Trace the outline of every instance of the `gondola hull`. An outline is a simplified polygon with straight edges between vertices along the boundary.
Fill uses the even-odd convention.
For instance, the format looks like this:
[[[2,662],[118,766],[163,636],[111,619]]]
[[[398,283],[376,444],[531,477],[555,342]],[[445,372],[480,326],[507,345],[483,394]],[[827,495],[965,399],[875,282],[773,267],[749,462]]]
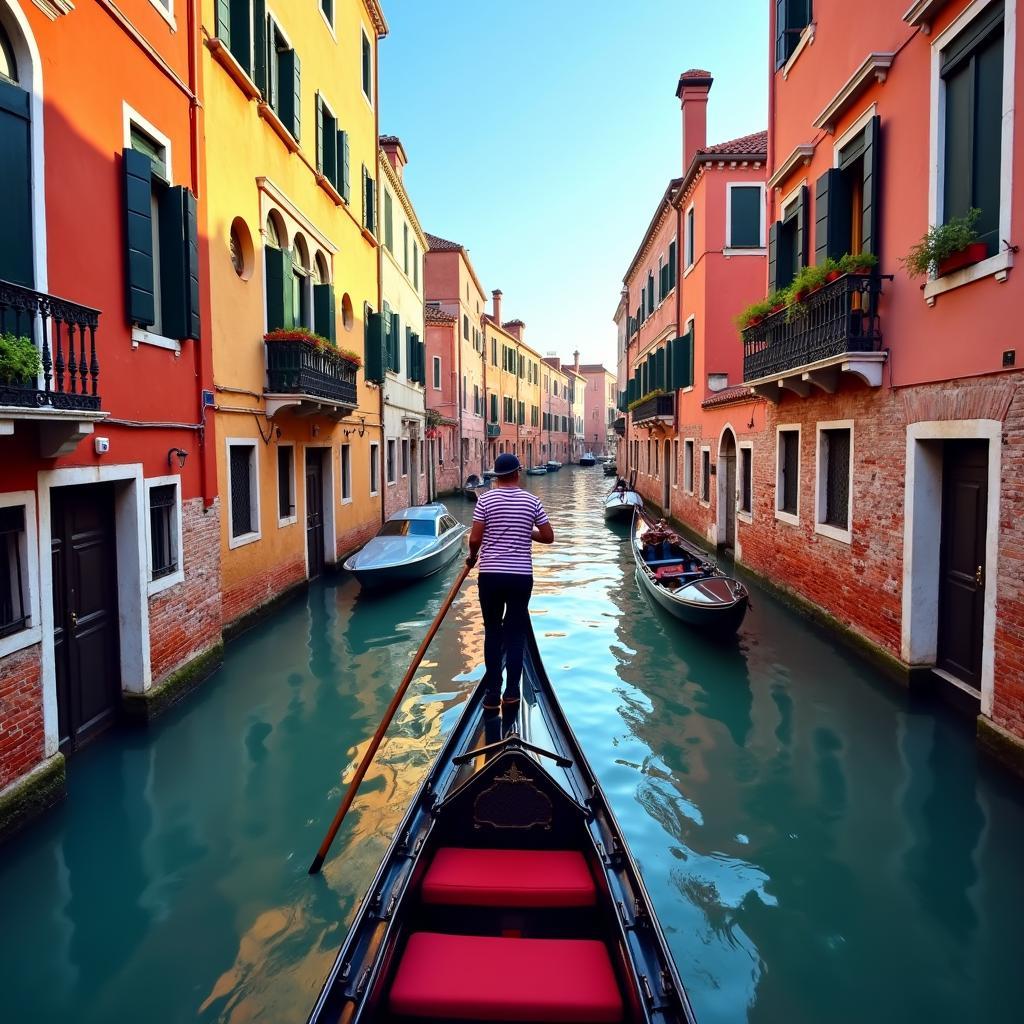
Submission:
[[[526,643],[522,702],[501,715],[484,712],[480,687],[472,695],[410,807],[372,883],[309,1018],[309,1024],[364,1024],[369,1021],[452,1020],[620,1021],[626,1024],[694,1024],[694,1017],[648,895],[618,825],[550,686],[531,630]]]
[[[632,520],[635,508],[644,506],[642,499],[635,491],[618,492],[614,491],[605,498],[604,509],[605,520]]]

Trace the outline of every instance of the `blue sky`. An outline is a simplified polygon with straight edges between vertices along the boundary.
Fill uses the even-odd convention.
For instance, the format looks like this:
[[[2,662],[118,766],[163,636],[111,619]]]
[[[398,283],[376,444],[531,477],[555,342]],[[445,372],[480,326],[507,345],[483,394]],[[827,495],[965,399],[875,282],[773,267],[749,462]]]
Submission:
[[[424,229],[466,245],[484,288],[504,291],[503,316],[527,322],[526,340],[539,351],[569,357],[577,346],[584,360],[614,364],[615,330],[611,321],[626,268],[669,178],[681,172],[679,105],[674,94],[679,73],[691,67],[708,69],[715,78],[709,105],[708,142],[717,142],[766,128],[768,0],[635,0],[627,4],[596,0],[384,0],[390,33],[380,47],[381,133],[400,135],[409,158],[405,182]]]

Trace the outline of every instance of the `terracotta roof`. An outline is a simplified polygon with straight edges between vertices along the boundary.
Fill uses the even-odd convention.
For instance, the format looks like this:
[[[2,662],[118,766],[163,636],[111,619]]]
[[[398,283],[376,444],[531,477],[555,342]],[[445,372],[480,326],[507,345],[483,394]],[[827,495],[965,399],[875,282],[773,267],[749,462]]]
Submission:
[[[424,322],[430,324],[437,324],[452,325],[457,323],[458,319],[455,315],[427,305],[424,309]]]
[[[514,319],[504,323],[502,326],[506,329],[517,326],[521,326],[526,327],[525,322],[520,319]]]
[[[391,145],[400,144],[400,140],[399,137],[392,135],[381,135],[379,139],[381,145]]]
[[[610,373],[604,366],[603,364],[581,364],[579,368],[581,372],[590,372],[595,373],[599,372]]]
[[[702,402],[702,407],[707,408],[755,398],[755,394],[749,386],[739,385],[726,388],[713,394]]]
[[[760,131],[718,144],[709,146],[697,152],[710,155],[726,154],[743,155],[766,154],[767,148],[767,131]]]
[[[462,251],[464,247],[459,243],[445,239],[427,232],[425,234],[431,250],[450,251]]]

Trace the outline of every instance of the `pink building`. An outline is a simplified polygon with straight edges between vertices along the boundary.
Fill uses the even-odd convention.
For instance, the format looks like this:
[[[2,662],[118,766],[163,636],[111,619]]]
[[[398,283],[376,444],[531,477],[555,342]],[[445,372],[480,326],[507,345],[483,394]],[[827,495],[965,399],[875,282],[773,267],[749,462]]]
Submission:
[[[615,437],[613,425],[616,414],[616,376],[600,364],[581,364],[579,370],[586,382],[584,401],[583,444],[596,456],[614,455]]]
[[[437,305],[429,304],[425,308],[424,317],[427,370],[426,398],[427,416],[426,438],[428,474],[428,493],[430,498],[455,491],[460,485],[458,452],[459,446],[459,422],[455,412],[457,408],[457,366],[453,355],[458,349],[458,319],[455,314],[443,311]]]
[[[568,379],[561,367],[561,361],[558,357],[548,356],[543,361],[545,365],[542,369],[542,391],[541,398],[544,410],[542,452],[546,460],[555,460],[566,464],[570,461],[569,434],[569,417],[571,413],[571,406],[569,400]]]

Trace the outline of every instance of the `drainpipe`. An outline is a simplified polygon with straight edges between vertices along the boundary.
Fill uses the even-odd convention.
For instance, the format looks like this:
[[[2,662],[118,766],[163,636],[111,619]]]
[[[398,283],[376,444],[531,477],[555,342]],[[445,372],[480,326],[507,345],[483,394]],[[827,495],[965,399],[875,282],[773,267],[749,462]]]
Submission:
[[[376,185],[378,179],[379,117],[379,35],[375,30],[374,37],[374,125],[373,152],[373,178],[375,185],[375,222],[377,218],[379,202]],[[381,444],[379,453],[383,463],[380,474],[380,503],[381,523],[386,522],[386,454],[385,402],[386,368],[380,385],[379,407]],[[377,277],[377,309],[383,312],[382,256],[382,248],[379,242],[376,247]]]
[[[458,348],[458,366],[456,384],[456,390],[459,428],[458,433],[458,443],[459,475],[460,487],[465,487],[463,448],[463,435],[464,429],[463,420],[464,404],[462,383],[463,379],[462,364],[463,344],[465,340],[462,335],[462,317],[456,325],[456,337]],[[462,305],[461,293],[459,303],[460,309]]]

